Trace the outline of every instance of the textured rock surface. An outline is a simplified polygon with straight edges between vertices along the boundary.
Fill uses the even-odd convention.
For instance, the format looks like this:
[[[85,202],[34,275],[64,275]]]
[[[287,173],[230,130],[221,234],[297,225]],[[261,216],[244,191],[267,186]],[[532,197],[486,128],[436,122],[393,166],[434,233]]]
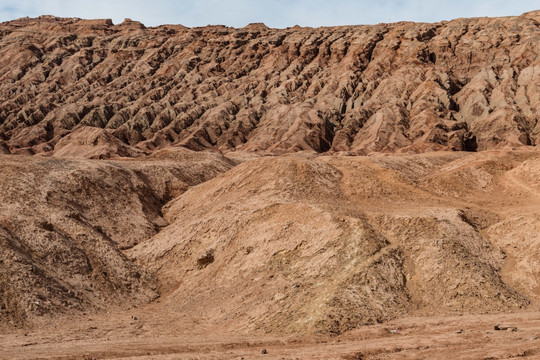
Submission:
[[[298,358],[435,358],[513,358],[538,355],[538,315],[518,314],[523,309],[537,311],[540,301],[540,156],[539,143],[539,11],[518,17],[465,19],[433,24],[402,23],[315,29],[299,28],[276,30],[257,23],[238,30],[219,26],[191,29],[180,26],[147,27],[129,19],[117,26],[108,21],[52,18],[24,19],[0,24],[0,215],[0,353],[10,358],[195,358],[230,358],[255,357],[297,358],[277,350],[284,345],[298,350],[297,337],[277,338],[277,334],[300,335],[313,349]],[[441,319],[442,315],[497,313],[498,318],[521,320],[516,334],[488,334],[485,324],[495,318],[486,314],[481,325],[473,315]],[[356,341],[336,351],[338,343],[320,345],[323,338],[345,333]],[[391,324],[361,327],[390,320]],[[257,346],[270,349],[265,356]]]
[[[430,150],[482,150],[509,146],[536,145],[540,140],[539,110],[540,106],[540,12],[530,12],[519,17],[464,19],[432,24],[403,23],[327,28],[295,28],[276,30],[257,23],[240,29],[217,26],[190,29],[180,26],[162,26],[149,29],[131,19],[114,26],[110,20],[87,20],[44,17],[0,23],[0,152],[19,154],[41,153],[68,156],[76,153],[79,145],[85,147],[78,155],[92,157],[137,156],[171,144],[180,145],[196,150],[207,149],[288,152],[300,150],[344,151],[362,154],[373,152],[422,152]],[[101,132],[87,130],[88,126],[102,128]],[[90,150],[87,145],[95,143],[99,150]]]
[[[87,160],[75,161],[0,155],[0,283],[0,326],[7,324],[18,325],[39,315],[56,315],[77,309],[86,310],[109,308],[115,305],[128,305],[145,303],[158,296],[156,278],[144,269],[133,264],[121,251],[157,233],[167,222],[162,218],[161,206],[173,197],[182,193],[190,186],[204,181],[231,168],[235,162],[215,154],[195,153],[186,149],[156,152],[148,162],[133,161],[103,162]]]
[[[189,190],[166,205],[163,216],[171,224],[151,238],[130,249],[130,256],[158,276],[166,307],[179,313],[196,314],[219,327],[228,324],[234,329],[297,333],[341,333],[357,327],[411,314],[470,313],[519,310],[538,303],[540,278],[536,260],[540,252],[538,231],[539,201],[539,152],[487,152],[475,154],[462,152],[360,157],[323,156],[297,156],[265,157],[245,162],[226,173]],[[199,267],[200,255],[211,252],[212,262]]]

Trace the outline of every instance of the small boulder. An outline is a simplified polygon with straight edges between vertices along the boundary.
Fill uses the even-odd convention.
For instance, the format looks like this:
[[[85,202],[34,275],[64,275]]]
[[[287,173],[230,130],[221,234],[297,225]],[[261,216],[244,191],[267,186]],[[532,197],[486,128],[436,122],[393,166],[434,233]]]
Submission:
[[[518,330],[517,327],[509,326],[505,326],[497,324],[497,325],[494,326],[494,330],[499,331],[510,331],[514,332]]]
[[[214,262],[214,250],[212,249],[208,249],[210,250],[207,250],[202,254],[197,257],[197,265],[199,269],[202,269]]]

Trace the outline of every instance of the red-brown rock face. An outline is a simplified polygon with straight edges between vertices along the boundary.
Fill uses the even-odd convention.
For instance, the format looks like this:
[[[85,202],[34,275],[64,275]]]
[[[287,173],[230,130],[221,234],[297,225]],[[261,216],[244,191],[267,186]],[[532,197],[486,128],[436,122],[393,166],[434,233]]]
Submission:
[[[509,146],[534,145],[540,142],[539,108],[540,104],[540,12],[531,12],[518,17],[464,19],[432,24],[403,23],[325,28],[270,29],[260,23],[238,29],[216,26],[189,29],[181,26],[164,26],[149,28],[128,19],[118,26],[108,20],[87,20],[44,17],[11,21],[0,26],[0,153],[76,154],[79,144],[103,147],[95,150],[82,149],[81,156],[136,156],[172,144],[196,150],[205,149],[287,152],[300,150],[341,151],[363,154],[374,152],[420,152],[434,150],[481,150]],[[105,129],[98,134],[87,126]]]

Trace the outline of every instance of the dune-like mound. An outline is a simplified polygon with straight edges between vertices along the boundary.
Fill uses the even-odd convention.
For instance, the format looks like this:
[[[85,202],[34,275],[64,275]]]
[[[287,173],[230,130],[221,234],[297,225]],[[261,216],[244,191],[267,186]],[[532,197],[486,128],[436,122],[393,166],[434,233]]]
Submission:
[[[538,153],[490,153],[475,155],[435,153],[423,156],[365,157],[299,157],[263,158],[245,162],[224,174],[189,190],[165,206],[164,217],[171,224],[153,237],[130,250],[132,256],[156,273],[161,282],[161,291],[175,311],[198,314],[217,323],[233,323],[235,328],[297,333],[318,332],[340,333],[362,325],[376,323],[408,314],[427,312],[431,314],[518,310],[537,300],[538,273],[531,258],[538,256],[537,236],[530,232],[539,210],[537,189],[530,190],[512,175],[524,169],[537,169]],[[517,247],[522,267],[528,267],[528,273],[505,265],[506,257],[517,252],[506,242],[519,243],[520,236],[530,239]],[[521,284],[526,277],[528,286]]]
[[[108,131],[104,129],[93,127],[81,127],[62,138],[55,146],[53,153],[53,157],[79,157],[91,159],[105,159],[115,157],[137,157],[143,153],[138,149],[131,147],[115,137]]]

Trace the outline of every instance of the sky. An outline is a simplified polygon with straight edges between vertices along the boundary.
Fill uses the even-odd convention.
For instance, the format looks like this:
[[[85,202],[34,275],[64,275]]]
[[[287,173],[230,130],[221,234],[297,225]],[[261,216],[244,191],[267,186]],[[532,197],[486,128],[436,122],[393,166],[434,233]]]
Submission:
[[[0,0],[0,22],[27,16],[52,15],[63,17],[76,17],[88,19],[103,18],[111,18],[115,24],[122,22],[125,17],[140,21],[147,26],[155,26],[163,24],[180,24],[191,27],[210,25],[222,25],[241,27],[254,22],[262,22],[271,27],[282,28],[296,25],[317,27],[322,26],[370,24],[401,21],[434,22],[462,17],[501,16],[520,15],[525,12],[540,9],[540,0],[387,0],[175,0],[13,0]]]

